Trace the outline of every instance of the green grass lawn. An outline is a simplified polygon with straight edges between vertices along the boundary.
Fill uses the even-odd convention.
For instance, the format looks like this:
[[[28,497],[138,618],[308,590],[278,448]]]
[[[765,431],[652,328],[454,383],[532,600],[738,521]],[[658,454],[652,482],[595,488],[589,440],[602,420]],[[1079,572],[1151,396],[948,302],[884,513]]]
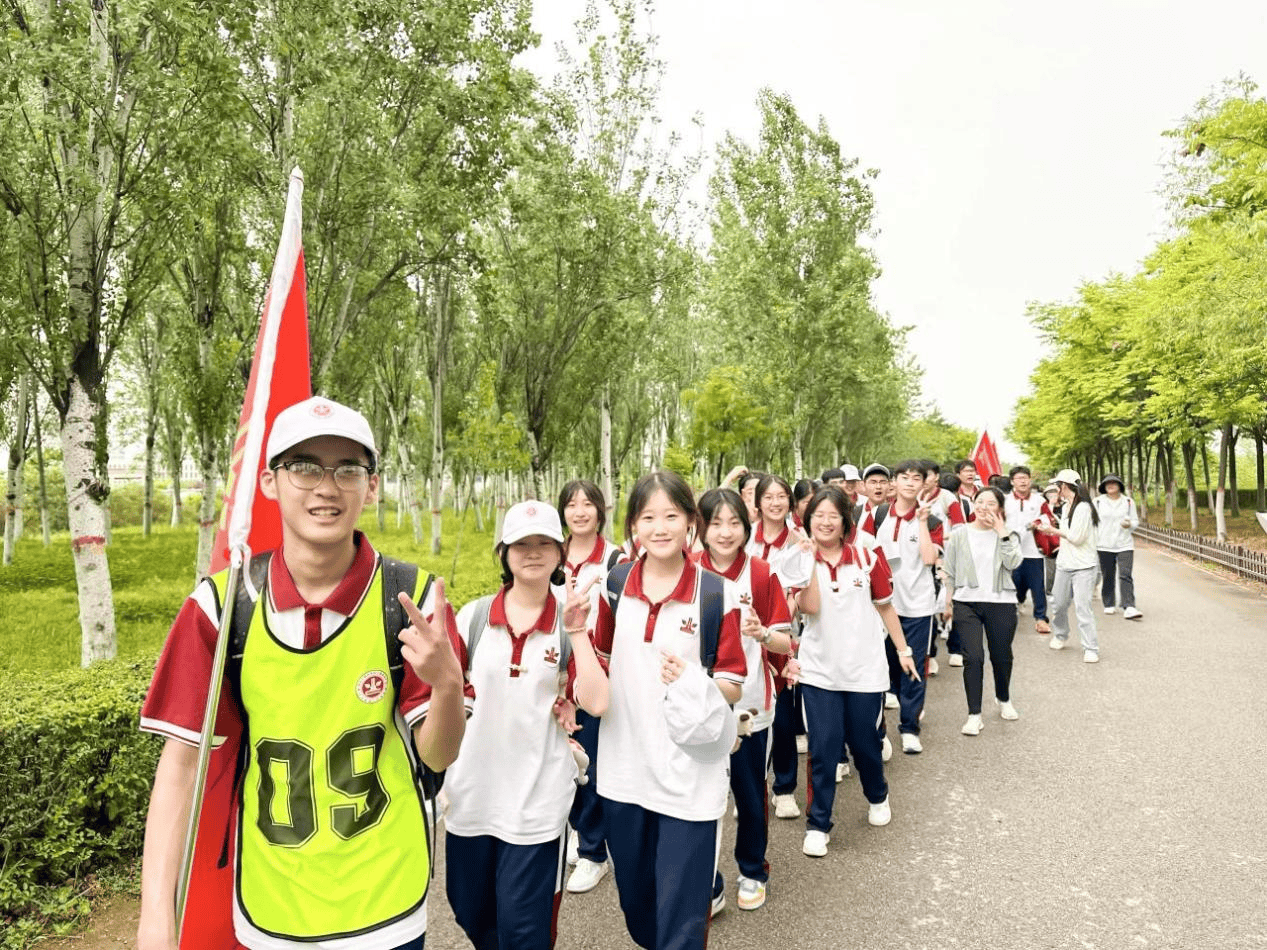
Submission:
[[[68,534],[54,535],[51,546],[45,549],[37,536],[24,538],[17,545],[12,566],[0,568],[0,663],[0,671],[51,670],[78,667],[80,656],[80,634],[75,577]],[[174,528],[156,527],[148,539],[135,527],[116,528],[107,552],[113,587],[120,658],[148,659],[155,657],[181,604],[193,587],[197,538],[195,526]],[[361,526],[377,549],[444,576],[454,608],[498,587],[499,567],[492,553],[492,533],[477,533],[471,514],[464,519],[447,510],[444,515],[443,552],[431,556],[427,537],[416,547],[410,528],[396,529],[390,516],[388,530],[380,532],[372,512],[363,517]]]

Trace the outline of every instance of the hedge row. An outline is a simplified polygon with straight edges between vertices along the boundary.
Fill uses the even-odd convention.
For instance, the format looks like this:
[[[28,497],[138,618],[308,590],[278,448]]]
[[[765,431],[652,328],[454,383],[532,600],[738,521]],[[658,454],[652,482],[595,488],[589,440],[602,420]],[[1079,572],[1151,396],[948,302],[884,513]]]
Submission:
[[[137,857],[141,851],[148,798],[162,740],[138,732],[139,709],[153,671],[153,660],[143,663],[117,661],[98,664],[88,670],[9,674],[0,685],[0,865],[0,932],[39,920],[49,924],[73,918],[84,911],[83,884],[88,876]]]

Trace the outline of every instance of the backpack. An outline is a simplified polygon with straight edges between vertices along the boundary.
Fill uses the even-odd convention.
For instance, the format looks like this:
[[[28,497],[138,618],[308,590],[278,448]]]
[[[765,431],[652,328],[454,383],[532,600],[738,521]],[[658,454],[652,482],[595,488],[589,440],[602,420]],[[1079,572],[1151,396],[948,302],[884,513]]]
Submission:
[[[873,515],[873,525],[876,530],[876,535],[878,538],[878,530],[881,524],[886,518],[890,508],[890,504],[886,502],[876,508]],[[934,516],[930,515],[928,522],[930,532],[936,527],[941,524],[941,520]]]
[[[711,677],[716,664],[721,627],[724,611],[724,580],[718,575],[706,570],[700,570],[700,614],[701,618],[700,645],[700,663]],[[615,566],[608,574],[606,586],[606,596],[613,615],[616,614],[628,576],[636,562],[626,561]]]

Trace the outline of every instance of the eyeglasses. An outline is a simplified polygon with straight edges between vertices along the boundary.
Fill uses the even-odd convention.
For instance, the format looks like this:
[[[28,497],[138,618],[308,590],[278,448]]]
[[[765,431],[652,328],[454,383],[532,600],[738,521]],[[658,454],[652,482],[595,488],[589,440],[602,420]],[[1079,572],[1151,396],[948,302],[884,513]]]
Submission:
[[[323,480],[327,471],[332,472],[335,485],[342,490],[356,490],[364,487],[373,471],[366,464],[346,463],[336,466],[323,466],[310,460],[291,460],[279,464],[276,468],[285,469],[293,486],[302,490],[309,490],[317,488]]]

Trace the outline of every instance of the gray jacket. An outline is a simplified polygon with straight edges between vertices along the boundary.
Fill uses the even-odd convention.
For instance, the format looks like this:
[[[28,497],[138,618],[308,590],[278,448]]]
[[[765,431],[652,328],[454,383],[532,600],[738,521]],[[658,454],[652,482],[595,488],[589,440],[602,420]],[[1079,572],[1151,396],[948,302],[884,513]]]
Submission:
[[[946,585],[952,592],[960,588],[981,586],[978,582],[968,534],[978,528],[966,527],[952,533],[946,540],[942,570],[946,577]],[[1008,533],[996,546],[994,562],[995,572],[992,589],[996,593],[1015,590],[1011,572],[1021,564],[1022,560],[1019,538],[1015,533]]]

